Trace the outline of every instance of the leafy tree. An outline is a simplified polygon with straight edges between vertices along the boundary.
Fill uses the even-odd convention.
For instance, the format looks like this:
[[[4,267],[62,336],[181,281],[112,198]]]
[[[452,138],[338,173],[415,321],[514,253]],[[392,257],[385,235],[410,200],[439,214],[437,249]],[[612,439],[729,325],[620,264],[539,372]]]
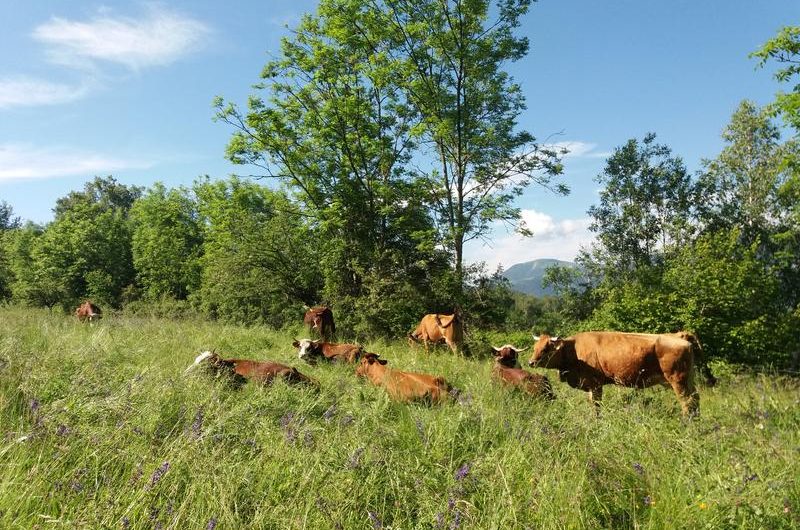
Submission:
[[[699,217],[709,231],[739,228],[747,245],[758,238],[765,242],[768,235],[773,232],[784,216],[784,212],[777,199],[778,190],[783,186],[789,175],[785,162],[786,156],[795,155],[797,151],[795,143],[781,144],[779,127],[771,122],[768,115],[749,101],[743,101],[734,113],[729,124],[722,133],[726,145],[716,159],[703,161],[704,171],[700,174],[699,183],[702,199],[699,203]]]
[[[617,277],[631,273],[640,267],[658,264],[668,249],[686,243],[692,231],[691,220],[693,193],[690,177],[681,159],[672,155],[670,148],[655,142],[656,136],[650,132],[641,142],[631,139],[608,159],[604,171],[595,179],[604,186],[600,193],[600,204],[591,206],[588,213],[593,219],[590,229],[597,234],[597,242],[591,255],[584,253],[579,261],[587,268],[591,268],[590,260],[599,263],[605,276]]]
[[[800,30],[800,26],[784,26],[776,36],[769,40],[749,56],[759,59],[759,67],[763,67],[771,60],[783,66],[774,73],[775,79],[782,83],[795,83],[790,92],[778,92],[775,100],[770,106],[770,110],[775,114],[781,116],[786,124],[794,128],[796,132],[800,135],[800,78]]]
[[[18,229],[8,232],[4,237],[4,244],[10,270],[13,280],[10,286],[13,300],[25,305],[52,307],[59,302],[63,294],[50,278],[43,278],[34,260],[33,252],[43,231],[42,227],[29,222]]]
[[[226,182],[200,181],[195,186],[201,223],[204,228],[201,286],[195,298],[205,312],[213,317],[236,322],[262,322],[277,326],[296,321],[302,313],[302,304],[314,301],[321,286],[321,274],[317,266],[319,259],[314,235],[285,195],[256,184],[234,178]]]
[[[11,292],[11,284],[13,281],[13,276],[9,264],[6,236],[8,232],[20,226],[20,217],[14,216],[12,207],[4,201],[0,201],[0,301],[10,298]]]
[[[168,190],[161,183],[157,183],[133,204],[130,215],[133,224],[132,253],[137,279],[148,299],[153,300],[165,297],[183,300],[199,287],[201,272],[199,260],[202,242],[202,229],[199,223],[196,205],[189,195],[190,191],[183,188]]]
[[[370,4],[389,29],[393,46],[389,49],[403,68],[399,80],[417,120],[413,131],[423,142],[419,175],[428,189],[443,241],[451,253],[457,279],[463,280],[463,250],[465,242],[486,235],[493,221],[501,220],[526,230],[520,223],[520,213],[511,201],[533,182],[564,194],[569,191],[564,184],[554,184],[553,178],[562,171],[556,150],[544,148],[528,131],[517,130],[517,118],[526,105],[521,89],[503,68],[504,63],[525,57],[529,48],[528,39],[513,35],[530,4],[530,0],[504,0],[497,2],[497,13],[492,20],[488,1],[442,0],[373,0]]]
[[[26,285],[22,291],[47,291],[40,299],[48,306],[54,298],[66,308],[72,308],[81,298],[90,297],[101,303],[117,307],[122,303],[123,290],[134,282],[135,275],[131,256],[131,231],[128,219],[128,211],[141,192],[140,188],[121,185],[112,177],[98,178],[86,184],[82,192],[72,192],[57,202],[55,219],[33,243],[31,249],[33,273],[28,280],[38,282],[38,286]]]

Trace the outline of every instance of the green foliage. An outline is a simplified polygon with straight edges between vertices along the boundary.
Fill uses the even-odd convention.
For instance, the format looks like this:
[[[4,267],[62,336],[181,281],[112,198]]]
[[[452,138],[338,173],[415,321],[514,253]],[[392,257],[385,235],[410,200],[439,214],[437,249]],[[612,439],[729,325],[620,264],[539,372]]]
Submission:
[[[792,127],[800,134],[800,81],[798,77],[800,73],[800,26],[784,26],[776,36],[769,40],[749,56],[759,59],[759,66],[764,67],[768,61],[774,61],[783,66],[774,73],[775,79],[780,82],[796,83],[788,93],[779,92],[770,107],[773,113],[781,116],[786,124]]]
[[[647,528],[654,529],[693,528],[788,529],[798,527],[800,461],[796,457],[800,428],[797,380],[767,375],[727,373],[716,388],[702,391],[701,417],[689,423],[682,421],[672,392],[660,388],[636,390],[607,387],[601,417],[596,419],[584,394],[551,377],[557,402],[539,403],[491,382],[491,361],[435,353],[427,357],[399,342],[364,344],[389,359],[392,367],[441,374],[462,390],[462,399],[434,407],[392,403],[383,391],[355,378],[352,366],[297,366],[321,382],[320,393],[279,383],[263,389],[249,384],[237,391],[204,376],[180,376],[200,349],[214,348],[229,356],[270,359],[294,365],[299,361],[288,346],[293,336],[257,327],[235,327],[218,323],[114,318],[89,327],[49,312],[0,309],[0,422],[4,434],[0,442],[0,528],[33,528],[37,525],[100,528],[285,528],[414,528]]]
[[[285,195],[254,183],[233,178],[228,181],[201,181],[195,185],[201,224],[204,228],[202,259],[202,280],[195,299],[207,315],[224,320],[245,323],[260,322],[279,327],[289,322],[296,322],[302,314],[302,305],[313,301],[320,286],[321,273],[317,267],[319,256],[314,235]]]
[[[58,201],[55,220],[47,226],[42,235],[36,239],[31,251],[36,280],[43,283],[51,291],[48,296],[56,299],[66,309],[71,310],[83,298],[90,297],[102,305],[120,306],[123,289],[134,282],[135,276],[131,251],[131,228],[128,217],[129,208],[142,190],[118,184],[112,176],[87,183],[83,192],[72,192],[65,198]]]
[[[199,287],[201,271],[199,259],[202,241],[202,229],[198,220],[197,208],[186,189],[180,188],[167,191],[162,184],[157,183],[135,202],[131,211],[131,220],[133,224],[132,253],[138,282],[148,299],[153,300],[168,296],[182,301]]]
[[[591,207],[588,212],[593,220],[590,229],[597,234],[597,242],[593,248],[594,258],[587,255],[581,260],[593,259],[602,263],[604,275],[621,277],[638,267],[656,264],[664,252],[687,241],[691,233],[690,214],[694,196],[689,176],[681,159],[672,155],[668,146],[655,143],[656,134],[650,133],[640,142],[632,138],[608,159],[604,171],[596,179],[603,187],[600,193],[600,203]]]

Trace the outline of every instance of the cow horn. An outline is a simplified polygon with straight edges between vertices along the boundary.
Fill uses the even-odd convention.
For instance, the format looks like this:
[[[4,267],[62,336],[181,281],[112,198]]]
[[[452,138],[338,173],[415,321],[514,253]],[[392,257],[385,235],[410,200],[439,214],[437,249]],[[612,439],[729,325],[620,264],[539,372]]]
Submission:
[[[492,349],[496,352],[500,352],[501,350],[501,348],[499,348],[492,346]]]
[[[522,348],[516,349],[514,350],[518,353],[526,350],[529,348],[525,347],[527,348]]]
[[[533,337],[534,340],[537,341],[540,339],[540,336],[534,334]]]
[[[558,336],[553,336],[555,337],[551,337],[551,341],[555,342],[556,341],[560,340],[560,337]]]

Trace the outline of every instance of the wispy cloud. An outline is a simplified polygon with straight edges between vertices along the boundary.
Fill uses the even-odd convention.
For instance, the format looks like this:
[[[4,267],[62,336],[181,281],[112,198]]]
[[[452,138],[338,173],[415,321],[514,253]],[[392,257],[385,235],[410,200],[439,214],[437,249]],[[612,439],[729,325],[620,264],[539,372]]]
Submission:
[[[33,37],[49,46],[48,52],[52,60],[60,64],[77,67],[93,66],[98,62],[107,62],[120,64],[134,70],[152,66],[166,65],[199,48],[210,32],[210,28],[203,22],[151,4],[147,9],[145,17],[139,18],[113,16],[104,11],[88,21],[71,20],[55,17],[34,29]]]
[[[104,174],[125,169],[145,169],[151,167],[153,163],[115,157],[99,153],[72,150],[66,147],[52,148],[41,148],[26,144],[0,144],[0,181],[23,180],[79,175],[84,176],[92,176],[98,174]]]
[[[597,144],[588,142],[578,141],[564,141],[562,142],[556,142],[551,144],[547,144],[545,147],[558,150],[565,149],[569,152],[563,158],[608,158],[613,153],[602,151],[596,151]]]
[[[502,233],[499,229],[494,239],[489,242],[474,241],[470,243],[465,251],[466,260],[470,262],[485,262],[490,272],[500,265],[507,269],[514,264],[541,258],[552,258],[570,261],[575,258],[582,247],[587,247],[594,239],[594,235],[589,231],[590,219],[586,218],[557,220],[547,214],[533,210],[522,210],[521,214],[526,227],[533,232],[533,237],[525,237],[515,233]]]
[[[76,86],[58,83],[52,83],[48,81],[22,76],[16,77],[0,78],[0,109],[24,106],[34,106],[60,104],[76,100],[85,96],[89,90],[89,85],[86,83]]]

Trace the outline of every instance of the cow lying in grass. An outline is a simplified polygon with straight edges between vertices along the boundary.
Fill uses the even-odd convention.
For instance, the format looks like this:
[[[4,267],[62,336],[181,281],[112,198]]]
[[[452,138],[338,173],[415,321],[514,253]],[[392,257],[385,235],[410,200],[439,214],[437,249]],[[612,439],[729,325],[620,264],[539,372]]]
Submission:
[[[196,357],[195,362],[185,370],[184,375],[197,367],[202,366],[215,375],[230,377],[236,385],[241,385],[248,380],[262,384],[269,384],[277,378],[281,378],[289,384],[304,384],[319,388],[317,381],[299,372],[296,368],[272,361],[260,361],[237,359],[224,359],[214,352],[206,351]]]
[[[303,360],[312,364],[319,359],[342,362],[353,363],[357,361],[363,353],[363,347],[357,344],[335,343],[325,342],[317,340],[303,339],[293,341],[292,345],[298,349],[298,357]]]
[[[394,370],[386,367],[387,361],[379,358],[379,354],[365,353],[362,357],[355,373],[360,377],[367,377],[375,386],[383,386],[391,398],[398,401],[424,401],[434,403],[439,402],[447,397],[451,387],[442,377],[419,373]]]
[[[550,382],[546,376],[529,372],[519,368],[518,353],[526,349],[518,349],[509,343],[499,348],[493,346],[495,362],[492,369],[492,375],[493,379],[510,387],[519,389],[532,396],[540,397],[550,400],[555,398]]]

